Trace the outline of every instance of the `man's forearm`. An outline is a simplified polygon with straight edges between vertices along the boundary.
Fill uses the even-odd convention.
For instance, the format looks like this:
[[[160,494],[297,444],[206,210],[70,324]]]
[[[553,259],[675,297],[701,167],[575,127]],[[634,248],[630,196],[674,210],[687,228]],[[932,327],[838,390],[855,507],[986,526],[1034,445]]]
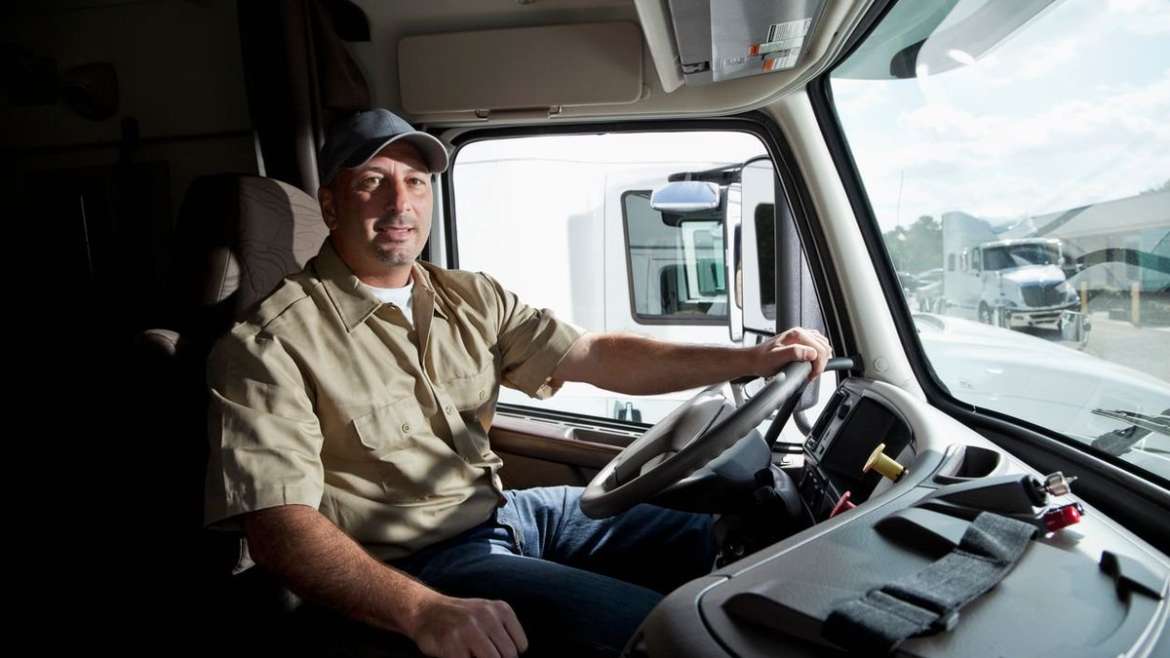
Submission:
[[[666,342],[625,333],[587,335],[573,347],[564,364],[563,379],[574,381],[585,381],[604,389],[631,395],[649,395],[689,389],[725,381],[749,374],[756,374],[760,364],[750,348],[692,345]]]
[[[428,656],[484,658],[514,658],[528,648],[527,637],[515,613],[507,603],[497,600],[458,598],[446,596],[371,557],[352,539],[312,508],[300,505],[289,505],[250,513],[243,522],[255,560],[279,577],[295,592],[307,599],[334,609],[350,617],[377,627],[405,634]]]
[[[297,504],[252,513],[244,520],[250,549],[256,562],[280,578],[295,592],[306,599],[329,607],[374,626],[405,633],[421,602],[434,592],[405,574],[389,567],[370,556],[354,541],[314,509]]]

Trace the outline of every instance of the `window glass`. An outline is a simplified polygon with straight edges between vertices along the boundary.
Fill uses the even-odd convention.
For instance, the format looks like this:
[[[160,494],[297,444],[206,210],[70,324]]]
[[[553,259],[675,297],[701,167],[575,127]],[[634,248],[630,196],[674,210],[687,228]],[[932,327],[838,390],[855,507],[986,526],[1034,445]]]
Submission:
[[[664,132],[556,135],[484,140],[469,143],[457,152],[452,169],[459,268],[489,273],[531,306],[551,309],[558,316],[590,331],[629,331],[670,341],[732,345],[728,328],[728,275],[726,271],[725,202],[719,208],[664,216],[649,205],[652,192],[668,184],[670,176],[711,172],[733,167],[767,151],[753,134],[729,131]],[[626,396],[570,382],[554,397],[540,402],[508,388],[501,391],[501,401],[601,417],[652,423],[662,418],[695,391],[647,397]],[[720,184],[720,196],[725,201],[727,184]]]
[[[1057,3],[1027,3],[1002,0],[953,0],[935,3],[900,1],[830,78],[833,103],[895,271],[918,278],[918,286],[903,286],[924,350],[942,384],[959,400],[1026,420],[1129,462],[1146,475],[1170,480],[1170,260],[1166,256],[1170,215],[1170,2],[1131,0],[1067,0]]]
[[[704,323],[723,324],[727,321],[727,293],[723,236],[722,207],[708,219],[693,218],[672,223],[650,205],[651,190],[637,190],[624,193],[622,199],[625,218],[626,246],[635,319],[640,323],[673,322],[684,324]]]

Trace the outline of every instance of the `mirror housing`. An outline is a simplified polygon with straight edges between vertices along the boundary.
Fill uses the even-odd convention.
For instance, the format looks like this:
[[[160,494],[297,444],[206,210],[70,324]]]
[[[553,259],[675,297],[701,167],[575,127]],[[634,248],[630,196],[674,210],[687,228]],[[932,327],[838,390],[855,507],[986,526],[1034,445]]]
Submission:
[[[719,185],[713,182],[688,180],[671,182],[654,190],[651,195],[650,206],[662,214],[663,222],[671,226],[678,226],[688,214],[705,213],[719,208],[721,204],[721,197]]]

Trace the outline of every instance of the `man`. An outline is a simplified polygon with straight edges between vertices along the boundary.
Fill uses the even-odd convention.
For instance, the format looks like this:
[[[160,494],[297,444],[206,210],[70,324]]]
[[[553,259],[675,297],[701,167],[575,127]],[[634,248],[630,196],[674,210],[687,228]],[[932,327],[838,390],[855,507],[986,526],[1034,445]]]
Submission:
[[[591,334],[523,304],[486,275],[445,270],[416,261],[430,233],[433,176],[449,164],[442,143],[382,109],[357,114],[333,127],[321,152],[319,202],[331,236],[304,271],[285,280],[255,311],[216,346],[209,363],[212,397],[207,522],[243,526],[253,558],[304,598],[381,629],[404,633],[427,655],[492,657],[522,654],[531,644],[555,655],[616,654],[663,593],[709,570],[713,556],[708,518],[643,505],[613,519],[590,521],[578,509],[579,488],[503,491],[487,435],[501,382],[539,397],[550,395],[565,381],[579,381],[631,395],[683,390],[751,374],[769,376],[791,360],[813,361],[813,377],[821,373],[831,349],[822,335],[797,328],[755,348],[688,347],[625,334]]]

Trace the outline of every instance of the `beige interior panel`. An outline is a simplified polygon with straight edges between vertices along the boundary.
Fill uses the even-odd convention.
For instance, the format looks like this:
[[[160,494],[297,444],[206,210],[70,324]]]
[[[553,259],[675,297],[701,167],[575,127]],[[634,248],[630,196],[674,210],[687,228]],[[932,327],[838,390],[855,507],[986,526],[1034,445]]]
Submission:
[[[596,474],[599,469],[548,461],[502,450],[495,450],[504,462],[500,474],[505,489],[519,489],[565,485],[574,486],[586,486]]]
[[[566,106],[633,103],[642,96],[642,40],[640,26],[630,22],[563,25],[414,36],[399,41],[399,75],[403,108],[411,114],[522,109],[543,109]]]
[[[552,423],[499,413],[494,419],[490,434],[492,449],[505,461],[501,476],[507,488],[519,488],[567,484],[584,485],[627,444],[637,437],[637,432],[604,432],[583,427]]]
[[[864,363],[864,376],[889,383],[920,399],[925,397],[906,356],[889,307],[884,303],[873,303],[884,295],[844,188],[826,144],[819,134],[819,127],[807,94],[802,91],[787,96],[769,108],[788,138],[796,166],[808,180],[816,182],[808,187],[833,261],[851,265],[836,268],[841,280],[842,304],[846,306]]]

